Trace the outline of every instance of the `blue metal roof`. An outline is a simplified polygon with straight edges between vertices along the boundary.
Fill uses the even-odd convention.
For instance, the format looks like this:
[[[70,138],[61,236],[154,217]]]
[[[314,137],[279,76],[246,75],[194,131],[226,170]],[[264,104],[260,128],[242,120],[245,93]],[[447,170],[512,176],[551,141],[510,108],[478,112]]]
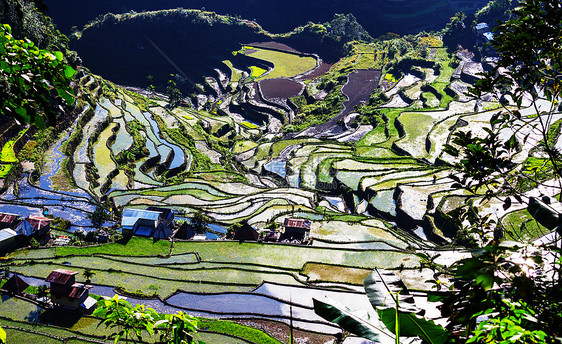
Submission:
[[[132,227],[140,219],[156,221],[161,213],[156,211],[142,210],[138,209],[128,208],[123,211],[121,226],[126,227]]]
[[[493,40],[494,36],[495,35],[491,32],[487,32],[483,33],[483,36],[489,41]]]
[[[27,220],[23,220],[17,227],[16,229],[17,233],[22,235],[29,236],[30,236],[36,232],[36,230]]]
[[[488,24],[486,23],[480,23],[476,25],[476,29],[479,30],[487,29],[488,28]]]

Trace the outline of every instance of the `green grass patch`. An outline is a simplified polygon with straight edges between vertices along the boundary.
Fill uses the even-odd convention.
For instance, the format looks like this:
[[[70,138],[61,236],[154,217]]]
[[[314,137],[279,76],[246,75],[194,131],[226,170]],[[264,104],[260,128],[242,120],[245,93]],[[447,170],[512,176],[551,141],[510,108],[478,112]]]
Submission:
[[[23,129],[25,130],[20,131],[16,137],[6,142],[2,148],[2,149],[0,153],[0,162],[7,163],[15,163],[19,162],[14,151],[14,146],[15,144],[18,140],[27,130],[28,129]]]
[[[162,265],[142,265],[135,262],[96,256],[74,256],[72,257],[61,257],[36,262],[32,264],[11,266],[12,270],[20,273],[39,277],[46,276],[54,269],[69,266],[72,270],[80,273],[78,280],[83,280],[81,273],[87,268],[95,270],[95,274],[91,279],[93,283],[104,285],[117,285],[122,292],[137,296],[151,296],[155,294],[165,297],[175,292],[178,288],[202,292],[216,292],[215,288],[223,287],[221,291],[233,291],[247,290],[256,287],[264,281],[269,281],[273,283],[292,285],[300,285],[295,276],[296,272],[278,270],[247,266],[245,268],[230,264],[176,264],[168,266]]]
[[[279,141],[273,144],[271,148],[271,153],[270,158],[274,158],[278,157],[279,153],[289,146],[301,143],[307,143],[320,142],[317,140],[295,139],[291,139],[289,140],[285,140]]]
[[[505,215],[501,220],[501,223],[505,230],[505,236],[510,240],[515,240],[523,242],[531,241],[539,238],[548,233],[550,231],[539,224],[525,208]]]
[[[379,67],[375,60],[375,57],[372,51],[369,53],[361,53],[358,57],[355,63],[355,68],[360,69],[367,69],[375,68]]]
[[[60,247],[56,249],[57,256],[77,255],[100,254],[130,255],[131,256],[163,255],[170,254],[171,243],[168,241],[159,241],[153,242],[153,240],[149,238],[137,237],[132,237],[129,241],[124,244],[120,243],[114,243],[96,246],[82,247]]]
[[[256,142],[248,140],[243,140],[245,141],[237,141],[234,145],[231,151],[235,154],[245,152],[258,146]]]
[[[229,67],[231,71],[231,74],[230,78],[231,82],[239,82],[242,77],[242,71],[234,67],[234,66],[230,60],[224,60],[223,63]]]
[[[258,129],[259,127],[258,125],[247,121],[242,121],[244,122],[239,123],[243,126],[249,129]]]
[[[30,343],[53,344],[59,344],[66,343],[62,340],[53,338],[44,334],[31,333],[26,331],[22,329],[18,329],[6,328],[7,342],[10,343]]]
[[[93,152],[93,159],[98,171],[100,178],[99,182],[102,184],[109,173],[117,167],[115,163],[112,158],[111,150],[107,147],[107,143],[108,139],[113,133],[112,129],[118,125],[115,123],[113,123],[106,128],[106,129],[102,131],[95,145]]]
[[[204,190],[196,189],[184,189],[180,190],[170,191],[150,190],[141,192],[139,195],[154,196],[168,197],[178,195],[189,195],[197,198],[203,200],[209,201],[220,200],[224,199],[229,197],[226,195],[222,196],[218,196],[214,194],[208,192]]]
[[[319,248],[251,243],[225,242],[175,242],[174,247],[174,253],[191,252],[198,252],[203,261],[216,262],[228,262],[232,264],[241,263],[252,263],[283,268],[300,269],[308,262],[314,262],[370,269],[374,267],[383,268],[390,268],[399,267],[402,262],[406,266],[417,266],[418,259],[409,254],[395,251],[351,251],[329,248]],[[337,218],[337,220],[350,221],[360,221],[367,218],[363,216],[344,215]]]
[[[45,341],[31,341],[26,335],[22,341],[17,341],[19,333],[12,334],[12,331],[22,331],[28,334],[32,332],[38,332],[41,334],[63,338],[67,340],[65,343],[92,343],[89,339],[80,337],[70,342],[67,338],[73,337],[77,337],[78,333],[63,328],[35,323],[30,323],[10,320],[5,318],[0,319],[0,323],[8,333],[7,340],[8,338],[8,343],[45,343]],[[8,329],[9,326],[12,329]],[[26,334],[22,334],[23,337]]]
[[[250,66],[251,73],[250,78],[256,79],[263,75],[268,70],[255,66]]]
[[[384,75],[384,79],[391,83],[395,83],[397,81],[394,75],[389,73],[387,73]]]
[[[282,343],[268,335],[263,331],[229,321],[206,319],[199,319],[198,323],[198,327],[207,331],[211,331],[230,335],[242,338],[253,343],[268,344],[280,344]]]
[[[300,56],[296,54],[265,49],[250,47],[243,47],[246,49],[255,49],[256,51],[247,55],[252,57],[271,62],[275,65],[274,69],[268,74],[260,79],[286,77],[293,77],[308,71],[316,67],[316,62],[315,58],[307,56]],[[252,77],[254,73],[252,69]]]
[[[254,157],[257,161],[262,160],[268,158],[270,154],[269,153],[273,144],[274,143],[269,142],[268,143],[260,144],[257,148]]]

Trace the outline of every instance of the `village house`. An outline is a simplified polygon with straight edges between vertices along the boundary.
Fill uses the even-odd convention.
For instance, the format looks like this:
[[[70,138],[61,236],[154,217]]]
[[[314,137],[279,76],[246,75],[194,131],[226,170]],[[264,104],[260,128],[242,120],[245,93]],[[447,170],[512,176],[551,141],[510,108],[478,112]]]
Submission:
[[[301,219],[285,218],[283,225],[283,232],[278,241],[284,242],[305,243],[309,241],[309,235],[311,227],[311,221],[307,219]]]
[[[54,306],[69,310],[80,311],[88,311],[95,305],[96,300],[89,296],[89,289],[93,287],[91,286],[75,282],[75,276],[78,272],[62,269],[56,269],[51,272],[46,281],[50,283],[50,287],[51,301]]]
[[[145,210],[130,208],[124,209],[122,216],[122,232],[124,236],[130,236],[135,235],[140,236],[151,237],[155,239],[168,239],[173,233],[173,223],[174,215],[170,209],[150,207]]]
[[[476,36],[476,45],[479,46],[485,45],[493,40],[494,36],[489,27],[487,23],[478,23],[474,28],[474,32]]]
[[[13,295],[23,295],[25,290],[29,287],[29,284],[22,279],[17,273],[14,273],[2,287],[8,294]]]
[[[52,219],[39,216],[30,215],[22,221],[19,215],[12,214],[0,213],[0,251],[5,252],[24,246],[28,245],[31,239],[34,238],[39,241],[43,238],[47,238],[46,235],[50,229],[50,224],[53,220]]]
[[[24,220],[19,223],[16,229],[16,232],[21,235],[25,236],[29,238],[34,237],[37,239],[42,237],[49,232],[51,222],[54,220],[49,218],[38,216],[30,215]]]
[[[259,237],[259,234],[256,229],[255,229],[250,225],[249,225],[247,221],[242,221],[239,225],[238,227],[232,235],[232,239],[240,242],[249,241],[258,241]]]

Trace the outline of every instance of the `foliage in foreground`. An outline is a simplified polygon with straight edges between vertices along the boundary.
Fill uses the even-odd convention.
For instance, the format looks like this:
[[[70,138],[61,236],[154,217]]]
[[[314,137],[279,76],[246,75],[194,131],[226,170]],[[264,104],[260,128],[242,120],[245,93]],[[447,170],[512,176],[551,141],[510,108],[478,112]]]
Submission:
[[[492,117],[486,135],[482,138],[469,132],[457,134],[453,141],[458,146],[447,148],[448,153],[458,157],[456,187],[464,189],[478,196],[484,194],[483,202],[494,199],[502,200],[505,211],[515,204],[526,205],[529,212],[538,223],[555,232],[535,243],[511,242],[503,240],[502,228],[495,223],[490,214],[480,216],[476,208],[469,207],[460,212],[459,221],[468,225],[464,230],[464,243],[473,249],[472,257],[460,261],[449,267],[437,267],[441,273],[453,274],[456,281],[450,288],[455,291],[444,294],[440,299],[444,304],[442,312],[450,321],[448,326],[458,340],[473,343],[558,343],[562,334],[562,287],[560,283],[561,261],[559,214],[548,205],[549,197],[538,199],[525,195],[529,187],[549,189],[552,197],[561,192],[559,186],[547,187],[549,180],[559,181],[562,177],[559,161],[560,154],[549,141],[549,131],[558,106],[562,73],[562,7],[557,0],[524,0],[514,12],[515,18],[499,25],[492,45],[500,57],[496,67],[485,75],[471,92],[478,98],[484,93],[493,93],[506,108]],[[535,148],[545,163],[532,170],[518,168],[511,162],[529,136],[518,135],[530,131],[539,134],[540,142]],[[530,99],[533,112],[527,116],[520,114],[524,98]],[[517,110],[507,107],[508,102],[516,104]]]
[[[74,104],[74,94],[71,83],[76,73],[74,68],[64,63],[64,56],[62,52],[39,49],[34,43],[27,39],[18,40],[13,37],[10,25],[4,24],[0,28],[0,87],[3,91],[0,95],[0,111],[4,114],[15,118],[24,123],[33,123],[40,128],[56,123],[57,115],[62,112],[62,106]]]
[[[549,132],[559,108],[562,74],[562,6],[558,0],[523,0],[513,13],[517,17],[498,26],[493,44],[500,57],[496,67],[470,91],[478,98],[484,93],[494,94],[505,109],[492,117],[482,137],[468,130],[456,133],[445,152],[457,158],[456,173],[450,177],[457,182],[452,186],[473,194],[476,201],[457,211],[457,223],[464,225],[457,242],[472,249],[472,255],[449,266],[434,264],[438,255],[419,254],[435,272],[434,282],[438,289],[429,300],[442,302],[441,313],[448,321],[448,338],[435,334],[428,337],[425,325],[416,325],[415,315],[410,313],[412,321],[404,317],[408,312],[401,312],[397,297],[395,310],[385,307],[386,314],[381,314],[381,305],[370,298],[386,328],[368,322],[346,309],[330,308],[317,302],[315,310],[329,320],[339,323],[348,331],[375,341],[389,330],[395,334],[398,342],[399,334],[420,338],[427,343],[560,343],[562,336],[562,288],[561,279],[562,251],[559,238],[562,233],[561,214],[549,206],[550,196],[539,199],[525,195],[529,185],[551,191],[551,196],[559,196],[562,191],[561,178],[560,153],[554,147]],[[504,240],[502,229],[493,219],[492,214],[480,215],[477,207],[479,198],[483,203],[494,199],[503,201],[505,211],[515,204],[524,205],[536,221],[553,232],[535,243],[512,242]],[[520,169],[511,162],[531,133],[538,133],[540,138],[536,151],[544,163],[533,163],[533,169]],[[531,100],[532,114],[523,117],[521,112],[524,97]],[[517,110],[506,105],[516,104]],[[445,279],[452,279],[452,283],[446,284]],[[530,133],[523,137],[519,133]]]
[[[446,344],[450,338],[449,332],[439,325],[418,315],[419,310],[412,304],[412,300],[407,291],[399,279],[387,282],[376,268],[364,281],[365,289],[370,302],[378,317],[365,316],[365,311],[354,311],[331,300],[320,300],[314,299],[314,309],[317,314],[327,320],[336,323],[349,332],[377,343],[384,343],[389,341],[382,338],[393,338],[398,344],[401,336],[410,337],[420,337],[425,343],[434,344]]]
[[[129,302],[116,295],[112,298],[105,297],[98,302],[98,307],[93,313],[94,316],[98,316],[102,318],[101,323],[114,330],[114,337],[115,343],[122,341],[140,341],[158,334],[160,343],[179,344],[206,344],[199,339],[197,332],[197,319],[189,315],[182,312],[175,314],[160,314],[151,308],[147,308],[143,305],[132,306]]]

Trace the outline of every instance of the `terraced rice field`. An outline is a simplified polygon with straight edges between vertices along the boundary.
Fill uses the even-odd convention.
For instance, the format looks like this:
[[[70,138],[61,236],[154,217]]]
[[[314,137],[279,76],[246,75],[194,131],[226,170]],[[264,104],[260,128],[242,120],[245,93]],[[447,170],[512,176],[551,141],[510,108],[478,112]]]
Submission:
[[[259,79],[271,79],[283,77],[287,77],[290,78],[306,72],[316,67],[316,59],[309,56],[299,56],[298,54],[278,51],[253,47],[246,47],[247,50],[246,55],[273,63],[275,66],[271,72]],[[252,77],[254,74],[253,69],[252,71]]]
[[[309,94],[318,94],[319,79],[304,85],[293,77],[316,67],[315,58],[256,47],[244,49],[247,55],[276,65],[268,72],[259,66],[243,71],[227,60],[221,70],[208,78],[192,105],[170,109],[162,98],[147,101],[120,90],[92,105],[96,113],[82,128],[83,139],[73,152],[72,181],[90,195],[74,204],[88,204],[88,213],[102,197],[117,209],[155,205],[174,209],[178,218],[186,219],[201,211],[224,233],[229,225],[245,221],[262,232],[280,226],[288,218],[311,219],[310,245],[229,241],[159,241],[134,237],[124,244],[19,251],[3,264],[22,275],[42,279],[54,268],[70,268],[80,273],[89,268],[96,272],[91,281],[100,293],[112,294],[110,286],[162,297],[165,302],[156,299],[138,300],[169,311],[183,310],[205,317],[270,322],[287,329],[292,312],[295,327],[307,333],[320,332],[332,337],[341,330],[317,317],[311,309],[311,297],[329,295],[360,305],[367,300],[360,288],[363,280],[374,267],[394,271],[417,288],[426,288],[427,271],[419,272],[420,262],[414,250],[433,250],[438,246],[427,238],[434,233],[427,221],[434,220],[438,210],[446,214],[467,203],[468,195],[453,189],[449,168],[439,163],[456,161],[442,151],[454,132],[467,131],[483,135],[497,104],[461,98],[455,100],[444,91],[452,82],[451,58],[442,47],[432,48],[431,62],[441,65],[439,69],[418,66],[398,80],[385,80],[386,94],[393,99],[377,108],[380,118],[375,128],[354,112],[380,84],[381,70],[351,70],[338,88],[347,98],[340,113],[326,122],[297,133],[283,131],[299,111],[287,99],[307,88]],[[75,329],[84,343],[96,338],[92,320],[86,317],[70,329],[39,327],[37,340],[64,342]],[[503,226],[512,228],[513,238],[537,238],[544,230],[530,221],[529,215],[519,209],[502,217]],[[353,60],[357,69],[377,67],[373,45],[355,43]],[[9,318],[9,334],[18,339],[25,326],[26,316],[35,311],[27,304]],[[8,145],[3,148],[0,176],[12,165],[15,155]],[[210,341],[241,342],[231,334],[202,332]],[[88,140],[102,121],[110,122],[94,143]],[[524,161],[531,152],[531,143],[523,144],[516,161]],[[0,316],[17,302],[11,299],[0,302]],[[539,140],[533,132],[520,131],[519,136]],[[259,82],[265,100],[255,94],[255,82]],[[91,171],[95,166],[98,186],[94,188]],[[24,201],[38,208],[38,201],[30,196]],[[146,140],[145,147],[134,147],[140,138]],[[485,211],[501,207],[501,203],[492,203]],[[270,342],[255,339],[242,341],[259,344]],[[308,98],[308,106],[322,100]],[[525,109],[522,116],[532,115],[531,109]],[[264,119],[261,126],[256,125],[256,118]],[[126,130],[135,125],[137,132]]]

